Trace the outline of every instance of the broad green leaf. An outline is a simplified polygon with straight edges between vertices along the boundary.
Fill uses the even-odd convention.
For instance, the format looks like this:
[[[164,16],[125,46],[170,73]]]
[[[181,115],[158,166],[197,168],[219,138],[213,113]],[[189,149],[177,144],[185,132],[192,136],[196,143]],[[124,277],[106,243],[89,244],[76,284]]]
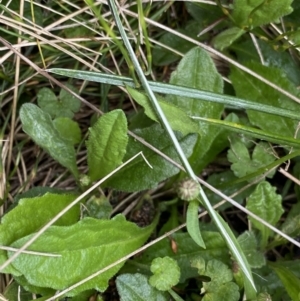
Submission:
[[[190,234],[193,239],[200,247],[205,248],[205,244],[201,235],[200,229],[199,226],[198,211],[200,204],[198,200],[194,200],[190,202],[189,202],[187,211],[186,220],[188,233]]]
[[[146,241],[156,225],[156,221],[150,226],[144,228],[140,228],[131,222],[126,221],[125,216],[119,215],[111,220],[101,220],[90,218],[86,218],[71,226],[67,227],[62,227],[52,226],[27,249],[43,252],[49,252],[62,255],[59,257],[50,257],[22,254],[13,261],[13,266],[22,273],[30,284],[42,287],[48,287],[57,290],[62,290],[120,259],[124,256],[137,249]],[[73,296],[83,291],[90,289],[96,289],[102,292],[107,288],[109,279],[120,269],[123,264],[123,262],[67,293],[68,296]],[[13,247],[20,247],[31,238],[31,235],[20,239],[12,244]],[[10,256],[13,254],[8,252]]]
[[[231,142],[231,147],[228,151],[227,158],[232,163],[231,168],[235,175],[240,178],[245,176],[254,172],[258,169],[275,161],[276,157],[272,153],[270,147],[267,143],[263,142],[259,142],[255,147],[252,154],[252,159],[250,156],[249,151],[245,145],[241,140],[235,140]],[[274,175],[275,171],[267,175],[271,177]]]
[[[229,46],[242,35],[246,32],[242,29],[238,27],[232,27],[223,31],[214,38],[213,43],[215,47],[221,51]]]
[[[55,194],[47,193],[42,196],[20,200],[17,206],[2,217],[0,228],[0,245],[7,246],[11,245],[15,241],[21,238],[37,231],[75,199],[76,195],[72,194]],[[59,226],[66,226],[77,222],[79,215],[79,204],[71,209],[58,220],[55,224]],[[7,257],[6,251],[0,249],[0,264],[3,264]],[[6,269],[10,270],[10,266]]]
[[[59,133],[60,136],[65,140],[69,141],[73,144],[78,144],[81,140],[81,131],[79,126],[78,123],[66,117],[58,117],[53,120],[53,124],[55,128]]]
[[[266,264],[266,260],[263,254],[259,251],[258,250],[258,243],[256,238],[253,232],[247,231],[246,231],[238,237],[238,241],[248,261],[249,265],[253,268],[259,268],[265,265]]]
[[[265,65],[283,70],[288,78],[296,85],[300,82],[300,71],[297,64],[289,52],[285,51],[280,51],[273,46],[269,42],[259,39],[257,39],[258,46],[265,63]],[[234,51],[238,58],[238,61],[243,64],[252,61],[261,62],[259,55],[252,40],[249,38],[248,40],[237,43],[231,47]]]
[[[122,160],[125,154],[128,140],[127,131],[127,122],[125,114],[122,110],[115,110],[101,116],[89,131],[89,137],[86,143],[88,152],[88,157],[89,175],[92,181],[100,179],[109,173],[122,163]]]
[[[14,276],[14,279],[16,283],[22,287],[27,291],[33,293],[31,294],[36,294],[44,296],[49,296],[47,297],[53,296],[56,292],[55,290],[45,287],[39,287],[31,285],[23,275],[19,276]]]
[[[120,297],[122,301],[147,301],[145,300],[167,301],[168,299],[166,294],[157,290],[152,286],[148,283],[148,279],[145,275],[136,273],[134,274],[123,274],[117,277],[116,282],[117,289]]]
[[[78,99],[68,92],[63,89],[61,89],[60,93],[58,98],[51,89],[47,88],[43,88],[39,90],[37,96],[38,104],[43,111],[51,115],[52,118],[59,117],[64,117],[73,118],[74,114],[79,111],[81,103]],[[77,91],[72,85],[66,84],[68,88],[77,93]]]
[[[150,269],[153,274],[150,278],[149,281],[150,285],[151,285],[160,291],[166,291],[170,289],[178,283],[180,278],[180,269],[176,261],[176,260],[173,259],[169,257],[160,258],[162,257],[157,257],[152,261]]]
[[[185,135],[192,133],[196,133],[199,132],[199,128],[196,122],[186,114],[183,110],[172,104],[163,100],[161,97],[157,97],[160,105],[171,127],[174,131],[178,131]],[[151,119],[159,123],[159,118],[152,105],[148,97],[134,89],[127,87],[127,90],[134,100],[143,107],[147,116]]]
[[[247,201],[246,208],[258,216],[272,225],[275,225],[279,220],[281,216],[284,211],[281,204],[282,200],[281,195],[276,194],[276,188],[271,186],[268,182],[264,181],[257,185],[256,189],[250,196]],[[269,236],[271,235],[271,230],[262,224],[258,221],[249,216],[249,218],[252,223],[254,227],[260,230],[262,236],[261,241],[261,248],[264,249],[267,244]]]
[[[295,274],[282,264],[280,263],[269,263],[269,265],[276,273],[280,279],[284,286],[290,297],[293,301],[299,301],[300,299],[300,290],[299,292],[300,284],[300,280]]]
[[[200,248],[193,240],[188,233],[176,233],[172,235],[172,241],[176,244],[177,250],[176,254],[173,250],[171,243],[168,238],[162,240],[150,247],[138,258],[134,259],[141,268],[145,267],[142,272],[149,275],[149,270],[152,260],[158,257],[163,257],[167,256],[172,258],[177,261],[181,272],[180,283],[183,283],[187,278],[197,277],[198,274],[196,269],[191,266],[191,261],[200,256],[207,260],[213,259],[213,258],[221,260],[226,263],[230,263],[228,249],[224,240],[218,232],[214,232],[202,231],[202,236],[206,246],[206,249]],[[126,265],[126,270],[130,268],[130,264]]]
[[[291,100],[290,99],[259,80],[233,67],[230,77],[237,95],[237,96],[247,98],[257,102],[258,103],[270,105],[276,108],[284,108],[300,113],[300,105]],[[256,126],[268,132],[283,135],[281,136],[293,137],[297,126],[298,122],[291,119],[253,111],[254,110],[247,110],[247,114],[251,123]],[[295,95],[300,95],[296,88],[287,78],[282,70],[261,65],[261,64],[252,62],[245,64],[246,66],[277,85]]]
[[[171,75],[170,83],[172,84],[214,92],[221,93],[223,92],[223,82],[222,77],[218,73],[212,59],[206,51],[198,47],[196,47],[189,51],[180,62],[176,70]],[[198,100],[194,98],[190,98],[182,96],[168,95],[167,100],[185,111],[188,115],[214,118],[219,119],[223,111],[224,106],[220,104],[204,102]],[[200,129],[200,136],[192,157],[189,160],[195,172],[199,172],[203,165],[199,163],[202,157],[203,157],[210,151],[210,147],[219,132],[219,129],[202,122],[198,122]]]
[[[131,137],[130,136],[124,161],[127,160],[141,151],[142,151],[147,160],[153,168],[149,167],[142,157],[138,157],[131,163],[126,166],[104,183],[104,186],[112,187],[118,190],[127,191],[138,191],[151,188],[158,184],[160,182],[178,173],[179,169],[145,146]],[[134,133],[179,163],[178,155],[165,132],[160,125],[156,124],[150,127],[134,131]],[[196,139],[196,135],[192,134],[184,137],[178,133],[177,137],[186,156],[188,157],[191,155]]]
[[[263,25],[268,23],[277,21],[279,18],[289,14],[293,11],[291,4],[294,0],[254,0],[250,1],[246,0],[235,0],[234,3],[232,16],[237,24],[242,28],[255,27]]]
[[[29,135],[36,143],[44,149],[57,161],[62,165],[67,168],[72,172],[75,177],[78,177],[78,172],[76,162],[75,151],[72,143],[68,141],[61,137],[56,129],[53,124],[51,118],[49,114],[44,112],[39,108],[35,105],[30,103],[26,103],[21,107],[20,112],[20,118],[22,123],[22,127],[25,133]]]

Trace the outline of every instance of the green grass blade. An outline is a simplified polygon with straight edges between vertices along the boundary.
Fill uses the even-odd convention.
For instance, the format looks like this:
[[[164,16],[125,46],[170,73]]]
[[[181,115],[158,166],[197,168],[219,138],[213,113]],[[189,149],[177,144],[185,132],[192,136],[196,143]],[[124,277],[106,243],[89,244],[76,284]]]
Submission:
[[[300,148],[300,140],[292,138],[293,137],[287,137],[271,133],[251,127],[242,125],[237,123],[230,122],[222,120],[218,120],[209,118],[199,117],[193,117],[193,119],[198,120],[221,127],[231,130],[235,132],[247,135],[252,137],[257,138],[285,146],[289,146],[293,147]]]
[[[272,114],[297,120],[299,120],[299,115],[293,111],[262,104],[255,103],[247,100],[236,97],[219,94],[211,92],[198,90],[196,89],[158,82],[148,81],[148,83],[153,92],[188,97],[206,101],[224,104],[243,109],[253,110]],[[57,68],[47,69],[46,71],[56,74],[73,78],[114,85],[136,87],[134,81],[130,78],[116,75],[93,72],[94,71],[86,71]]]

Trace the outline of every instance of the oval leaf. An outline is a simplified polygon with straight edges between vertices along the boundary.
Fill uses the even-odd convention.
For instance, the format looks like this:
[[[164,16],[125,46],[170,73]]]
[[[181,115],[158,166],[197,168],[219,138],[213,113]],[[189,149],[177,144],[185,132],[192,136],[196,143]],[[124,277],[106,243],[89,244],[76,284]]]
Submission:
[[[0,230],[0,245],[7,246],[21,238],[37,231],[69,204],[75,199],[76,195],[72,194],[57,194],[47,193],[42,196],[31,198],[24,198],[19,201],[18,205],[6,214],[4,216],[1,221]],[[79,216],[79,205],[76,205],[60,218],[55,224],[61,226],[70,225],[78,221]],[[3,264],[7,259],[6,251],[0,249],[0,264]]]
[[[127,221],[121,214],[110,220],[101,220],[90,218],[86,218],[74,225],[67,227],[60,227],[52,226],[27,249],[51,253],[62,255],[59,257],[50,257],[22,254],[13,261],[13,266],[22,273],[29,283],[36,286],[52,288],[56,290],[62,290],[116,261],[140,247],[146,241],[156,225],[155,223],[145,228],[140,228],[134,224]],[[107,288],[109,279],[122,267],[123,262],[67,293],[68,296],[73,296],[83,291],[90,289],[96,289],[102,292]],[[32,237],[28,236],[13,243],[13,247],[20,247]],[[13,252],[8,252],[11,257]]]
[[[119,165],[122,164],[122,160],[126,152],[126,148],[128,140],[127,131],[127,122],[125,114],[122,110],[115,110],[108,113],[99,118],[97,122],[89,130],[89,138],[86,143],[88,152],[89,175],[92,181],[98,180],[105,176],[113,170]]]
[[[35,105],[34,104],[26,103],[21,107],[20,112],[20,118],[22,123],[22,127],[25,133],[29,135],[35,142],[45,150],[58,162],[62,165],[70,170],[77,179],[78,176],[78,172],[76,163],[75,152],[74,148],[71,142],[61,137],[58,132],[54,126],[52,121],[50,115],[46,113]]]

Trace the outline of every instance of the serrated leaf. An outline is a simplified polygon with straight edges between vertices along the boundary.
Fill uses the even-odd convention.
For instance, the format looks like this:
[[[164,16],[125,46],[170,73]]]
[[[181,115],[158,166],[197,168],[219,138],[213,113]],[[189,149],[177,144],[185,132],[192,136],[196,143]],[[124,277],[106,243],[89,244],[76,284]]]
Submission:
[[[198,212],[199,206],[200,204],[198,200],[194,200],[194,201],[189,202],[187,211],[186,220],[188,233],[190,234],[193,239],[200,247],[205,248],[205,244],[201,235],[201,232],[199,226]]]
[[[148,283],[148,279],[145,275],[136,273],[137,274],[123,274],[117,277],[116,282],[118,292],[120,297],[122,301],[141,301],[150,300],[163,301],[167,301],[168,299],[165,293],[159,291],[153,287]]]
[[[127,160],[141,151],[142,151],[147,160],[153,168],[149,167],[142,157],[138,157],[131,163],[126,166],[104,183],[104,186],[112,187],[118,190],[127,191],[138,191],[154,187],[158,183],[178,173],[179,169],[172,164],[168,163],[167,161],[144,145],[130,137],[126,154],[123,160]],[[160,125],[156,124],[150,127],[134,131],[134,133],[179,163],[179,159],[177,153],[174,148],[172,143],[165,132]],[[197,138],[195,134],[192,134],[184,137],[178,133],[177,137],[185,155],[188,157],[190,156]]]
[[[246,208],[258,216],[272,225],[275,225],[279,220],[284,211],[281,204],[282,200],[281,195],[276,194],[276,188],[271,186],[271,184],[265,181],[258,184],[254,192],[250,196],[247,201]],[[254,227],[260,230],[262,237],[261,242],[261,246],[262,250],[266,245],[271,234],[271,230],[267,227],[256,220],[249,216],[249,218],[252,223]]]
[[[209,276],[212,280],[213,281],[219,284],[223,284],[232,281],[233,277],[232,271],[230,270],[228,266],[221,262],[221,261],[213,259],[208,261],[206,266],[205,275]]]
[[[269,263],[269,265],[276,273],[280,279],[284,286],[290,297],[293,301],[299,301],[300,297],[299,286],[300,288],[300,280],[295,274],[282,264],[278,263]]]
[[[220,93],[223,93],[223,81],[208,53],[204,50],[198,47],[196,47],[189,51],[180,62],[176,70],[171,75],[170,83],[172,84]],[[168,95],[166,99],[168,101],[182,109],[190,116],[210,117],[211,118],[220,119],[224,106],[220,104],[203,102],[193,98],[172,95]],[[200,129],[200,135],[192,157],[189,160],[195,172],[198,173],[203,166],[201,160],[209,151],[212,143],[218,134],[220,129],[202,122],[198,122]]]
[[[153,260],[151,264],[150,270],[154,275],[150,276],[149,283],[154,287],[160,291],[165,291],[169,290],[179,282],[180,276],[180,269],[176,261],[176,260],[173,259],[169,257],[163,257],[165,258],[158,257]]]
[[[255,27],[263,25],[268,23],[277,21],[279,18],[289,14],[293,11],[291,4],[294,0],[254,0],[250,1],[246,0],[235,0],[234,3],[232,16],[237,24],[241,27],[245,28],[250,27]]]
[[[211,300],[215,301],[220,300],[230,300],[235,301],[239,300],[240,295],[239,292],[239,288],[236,284],[232,282],[233,278],[232,272],[226,264],[214,259],[207,262],[206,266],[205,275],[211,278],[211,282],[203,282],[203,286],[205,293],[203,300]]]
[[[276,90],[257,79],[237,69],[233,68],[230,77],[237,95],[237,96],[247,98],[257,102],[258,103],[270,105],[274,107],[288,109],[300,113],[300,105],[296,103]],[[293,137],[299,121],[292,120],[288,118],[281,117],[259,112],[255,112],[252,110],[247,110],[247,114],[251,123],[256,126],[268,132],[290,137]],[[257,73],[280,87],[297,96],[299,93],[296,88],[287,78],[284,72],[279,69],[261,65],[261,64],[252,62],[244,64],[247,67],[253,70]]]
[[[223,31],[214,38],[213,43],[215,47],[221,51],[229,46],[242,35],[246,32],[242,29],[238,27],[232,27]]]
[[[21,238],[37,231],[75,199],[76,195],[72,194],[57,194],[47,193],[42,196],[33,198],[21,199],[16,207],[2,217],[0,228],[0,245],[8,246],[15,241]],[[62,216],[55,224],[61,226],[70,225],[78,221],[79,215],[79,205],[75,206]],[[0,264],[7,260],[7,254],[5,250],[0,250]],[[11,265],[6,269],[10,270]],[[15,274],[20,275],[20,272]]]
[[[266,264],[266,260],[263,254],[259,251],[258,250],[258,243],[256,238],[253,232],[247,231],[246,231],[238,237],[238,241],[248,261],[249,265],[253,268],[260,268]]]
[[[78,123],[66,117],[58,117],[53,120],[53,124],[55,128],[59,133],[59,134],[64,140],[68,140],[69,141],[74,145],[74,144],[78,144],[81,140],[81,131],[79,126]]]
[[[125,220],[125,216],[119,215],[111,220],[101,220],[90,218],[86,218],[71,226],[67,227],[62,227],[52,226],[27,249],[32,250],[60,254],[62,257],[47,257],[23,254],[16,258],[13,262],[13,266],[23,274],[30,284],[41,287],[48,287],[58,290],[62,290],[79,281],[112,263],[140,247],[146,241],[156,225],[156,221],[150,226],[143,228],[139,228],[134,224]],[[109,279],[120,269],[123,264],[123,262],[107,271],[67,293],[68,296],[73,296],[83,291],[90,289],[96,289],[102,292],[107,288]],[[20,247],[31,238],[31,234],[13,243],[13,247]],[[8,252],[10,257],[13,254]]]
[[[168,102],[164,101],[162,97],[157,97],[160,105],[171,127],[174,131],[178,131],[185,135],[192,133],[199,133],[199,128],[196,122],[186,114],[183,110]],[[159,123],[161,122],[151,103],[148,97],[134,89],[127,87],[127,90],[134,100],[143,107],[147,116],[151,119]]]
[[[37,97],[38,104],[43,111],[51,115],[52,118],[59,117],[64,117],[73,118],[74,114],[79,111],[81,103],[80,100],[75,97],[64,89],[61,90],[58,98],[51,89],[47,88],[43,88],[39,90]],[[77,93],[78,91],[72,85],[66,84],[69,89]]]
[[[270,151],[270,147],[267,143],[263,142],[259,142],[255,147],[252,154],[252,158],[251,158],[248,150],[244,143],[240,140],[235,140],[231,142],[231,147],[227,155],[228,160],[232,163],[231,168],[235,175],[240,178],[245,176],[254,172],[258,169],[275,161],[276,159]],[[271,177],[274,175],[275,171],[267,175]]]
[[[55,128],[52,122],[50,115],[44,112],[34,104],[26,103],[21,107],[20,112],[20,118],[22,123],[22,127],[25,133],[29,135],[35,142],[45,150],[57,161],[62,165],[67,168],[72,172],[75,177],[78,177],[78,172],[77,168],[76,161],[75,151],[72,143],[64,139],[60,136],[58,132]]]
[[[239,288],[236,283],[231,282],[225,283],[227,284],[222,284],[220,285],[214,282],[210,282],[207,286],[205,282],[204,286],[206,287],[207,292],[203,298],[202,300],[205,301],[214,301],[225,300],[236,301],[240,300],[240,297]]]
[[[175,254],[169,239],[167,238],[150,247],[143,253],[141,258],[135,258],[140,267],[144,266],[146,267],[143,273],[149,273],[149,268],[152,260],[158,257],[163,257],[167,256],[176,260],[180,268],[181,273],[180,282],[183,283],[186,279],[198,276],[197,270],[190,265],[194,258],[202,257],[207,260],[215,258],[227,263],[229,260],[229,255],[227,245],[219,233],[215,232],[202,231],[202,236],[206,246],[206,249],[200,248],[193,240],[188,233],[176,233],[172,235],[172,239],[176,245],[177,249]]]
[[[122,110],[115,110],[101,116],[89,131],[89,137],[86,143],[88,152],[88,162],[90,179],[93,181],[100,179],[109,173],[122,163],[122,160],[126,152],[126,148],[128,140],[127,131],[127,122],[125,114]]]

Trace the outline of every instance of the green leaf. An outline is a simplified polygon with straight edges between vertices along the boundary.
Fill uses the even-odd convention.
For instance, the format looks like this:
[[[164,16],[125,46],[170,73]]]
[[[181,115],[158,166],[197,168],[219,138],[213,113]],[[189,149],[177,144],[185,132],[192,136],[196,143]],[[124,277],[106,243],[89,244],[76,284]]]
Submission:
[[[293,11],[292,7],[290,6],[293,0],[254,0],[250,1],[246,0],[235,0],[233,10],[232,16],[237,24],[241,27],[245,28],[250,27],[255,27],[263,25],[268,23],[277,21],[279,18],[289,14]]]
[[[38,104],[43,111],[51,115],[51,117],[64,117],[73,118],[74,114],[79,111],[81,103],[77,98],[62,88],[58,98],[51,89],[47,88],[41,88],[37,94]],[[66,84],[67,87],[74,92],[78,93],[77,89],[70,85]]]
[[[281,204],[282,199],[281,195],[276,194],[276,188],[271,186],[272,185],[265,181],[258,184],[254,192],[250,196],[247,201],[246,208],[258,216],[272,225],[275,225],[279,220],[284,211]],[[267,244],[269,236],[271,235],[271,230],[267,227],[256,220],[249,216],[249,218],[252,223],[254,227],[260,230],[262,236],[261,243],[261,248],[264,249]]]
[[[179,169],[145,146],[131,137],[130,136],[126,154],[123,160],[127,160],[141,151],[142,151],[147,160],[153,168],[149,167],[142,157],[138,157],[131,163],[126,166],[104,183],[104,185],[118,190],[127,191],[138,191],[152,188],[160,182],[178,173]],[[166,133],[158,123],[150,127],[142,129],[137,129],[134,133],[179,163],[178,155]],[[196,139],[196,135],[192,134],[184,137],[178,133],[177,137],[186,156],[188,157],[191,155]]]
[[[161,97],[157,97],[158,101],[171,127],[174,131],[178,131],[185,135],[192,133],[195,133],[199,132],[199,128],[196,122],[193,121],[183,110],[168,102],[164,101]],[[127,90],[134,100],[143,107],[147,116],[151,119],[159,123],[159,118],[152,105],[148,97],[134,89],[127,87]]]
[[[78,123],[66,117],[59,117],[53,120],[53,124],[56,130],[58,131],[60,136],[65,140],[70,141],[74,146],[74,144],[78,144],[81,140],[81,131],[79,126]]]
[[[173,250],[169,239],[166,238],[145,250],[140,258],[133,259],[141,267],[146,267],[141,271],[145,274],[149,274],[149,268],[153,259],[157,257],[163,257],[167,256],[172,258],[177,261],[181,271],[180,282],[181,284],[189,278],[196,277],[198,274],[196,269],[191,266],[191,263],[195,258],[202,257],[207,260],[215,258],[221,260],[226,263],[229,263],[229,255],[227,246],[221,235],[217,232],[202,231],[202,236],[206,246],[206,249],[200,248],[193,240],[188,233],[174,233],[172,236],[172,241],[176,244],[177,250],[176,254]],[[136,269],[136,265],[133,265],[134,269]],[[130,268],[129,264],[125,267]]]
[[[205,248],[205,244],[201,235],[200,229],[199,226],[198,211],[200,204],[198,200],[194,200],[194,201],[189,202],[187,211],[186,220],[188,233],[190,234],[193,239],[200,247]]]
[[[208,261],[206,267],[205,271],[205,275],[209,276],[212,280],[214,282],[218,284],[223,284],[232,281],[233,277],[232,271],[230,270],[228,266],[221,262],[221,261],[213,259]]]
[[[248,150],[244,143],[240,140],[235,140],[231,142],[231,147],[227,155],[228,160],[232,163],[231,168],[235,175],[239,178],[243,177],[254,172],[258,169],[275,161],[276,160],[275,156],[271,152],[270,147],[267,143],[263,142],[259,142],[255,147],[252,154],[252,158],[251,158]],[[274,175],[275,171],[267,175],[271,177]]]
[[[111,220],[102,220],[86,218],[71,226],[67,227],[62,227],[52,226],[27,249],[32,250],[60,254],[62,257],[50,257],[22,254],[13,261],[13,266],[23,274],[30,284],[41,287],[48,287],[58,290],[62,290],[116,261],[138,248],[146,241],[156,225],[156,222],[150,226],[143,228],[139,228],[134,224],[125,220],[125,216],[119,215]],[[83,291],[90,289],[96,289],[102,292],[107,288],[109,279],[120,269],[123,264],[123,262],[67,293],[68,296],[73,296]],[[31,238],[31,235],[20,239],[13,243],[12,247],[20,247]],[[8,252],[10,256],[13,254]]]
[[[55,128],[50,117],[50,115],[44,112],[34,104],[26,103],[21,107],[20,112],[20,118],[22,123],[22,127],[25,133],[29,135],[36,143],[44,149],[57,161],[62,165],[67,168],[72,172],[75,177],[78,177],[78,172],[76,163],[75,152],[74,148],[72,143],[62,138],[59,133]]]
[[[280,279],[284,286],[290,297],[293,301],[299,301],[300,299],[300,294],[299,290],[300,284],[300,279],[292,272],[282,264],[280,263],[271,263],[271,261],[268,265],[274,270]]]
[[[37,231],[48,222],[70,203],[75,199],[76,195],[72,194],[55,194],[47,193],[43,195],[33,198],[21,199],[16,207],[2,217],[0,228],[0,245],[8,246],[15,241],[21,238]],[[71,225],[77,221],[79,217],[79,205],[76,205],[61,217],[55,224],[59,226],[64,226]],[[7,260],[7,254],[5,250],[0,250],[0,264]],[[10,270],[10,266],[6,269]]]
[[[242,35],[246,32],[242,29],[238,27],[232,27],[223,31],[214,38],[213,43],[215,47],[216,48],[222,51],[224,49],[228,47],[236,40]]]
[[[228,267],[228,266],[221,262],[214,259],[207,262],[205,271],[204,275],[208,276],[212,280],[209,282],[203,282],[203,289],[205,293],[203,300],[207,301],[210,300],[216,301],[219,300],[225,300],[238,301],[240,297],[238,285],[232,282],[233,278],[232,271]]]
[[[123,274],[117,277],[116,282],[118,292],[120,297],[122,301],[143,301],[148,300],[167,301],[168,299],[165,293],[159,291],[152,286],[148,284],[148,279],[145,275],[136,273],[137,274]]]
[[[99,219],[109,219],[110,216],[112,211],[112,207],[108,199],[104,196],[96,197],[97,196],[93,196],[86,202],[84,209],[87,211],[84,211],[84,217],[87,216]]]
[[[300,71],[297,64],[294,60],[290,53],[286,51],[284,52],[277,49],[268,42],[260,39],[257,39],[258,46],[265,63],[265,65],[283,70],[290,81],[297,85],[300,81]],[[243,64],[252,61],[261,62],[259,55],[252,40],[248,38],[248,40],[237,43],[231,47],[234,51],[238,58],[238,61]]]
[[[265,265],[266,264],[266,260],[263,254],[259,251],[258,250],[258,243],[256,238],[253,232],[247,231],[246,231],[238,237],[238,241],[248,261],[249,265],[253,268],[259,268]]]
[[[155,274],[150,277],[149,281],[150,285],[151,285],[160,291],[166,291],[170,289],[178,283],[180,278],[180,269],[176,261],[170,257],[166,257],[162,258],[158,257],[153,260],[150,268],[152,273]]]
[[[180,62],[176,70],[171,75],[170,83],[172,84],[214,92],[221,93],[223,92],[223,79],[217,71],[212,59],[206,51],[198,47],[196,47],[187,53]],[[223,111],[224,106],[220,104],[204,102],[199,101],[195,98],[190,98],[182,96],[168,95],[167,100],[185,111],[189,116],[198,116],[219,119]],[[217,136],[219,132],[219,129],[202,122],[198,122],[200,130],[200,135],[192,157],[189,160],[195,172],[198,173],[202,167],[201,160],[209,151],[213,141]]]
[[[32,299],[32,294],[24,289],[23,287],[19,286],[19,284],[15,281],[11,281],[5,288],[4,292],[3,293],[3,297],[7,298],[3,300],[16,301],[21,301],[19,300],[26,301],[31,301]]]
[[[233,67],[230,77],[237,95],[237,96],[250,99],[258,103],[270,105],[276,108],[283,108],[291,110],[300,114],[300,105],[290,99],[259,80]],[[254,125],[268,132],[283,135],[281,136],[293,137],[297,126],[298,122],[290,119],[259,112],[255,112],[252,110],[247,110],[247,112],[250,122]],[[295,95],[299,95],[295,85],[292,84],[287,78],[285,74],[282,70],[261,65],[261,64],[252,62],[244,65],[256,72],[260,75],[282,88]]]
[[[128,142],[127,129],[127,122],[125,114],[122,110],[115,110],[101,116],[89,131],[89,137],[86,143],[88,152],[88,157],[89,175],[92,181],[100,179],[112,171],[121,164],[126,151],[126,147]]]
[[[214,301],[225,300],[236,301],[240,300],[240,297],[239,288],[236,283],[230,282],[220,285],[215,282],[212,282],[208,284],[209,285],[204,284],[204,286],[207,291],[204,296],[202,300],[203,301]]]

